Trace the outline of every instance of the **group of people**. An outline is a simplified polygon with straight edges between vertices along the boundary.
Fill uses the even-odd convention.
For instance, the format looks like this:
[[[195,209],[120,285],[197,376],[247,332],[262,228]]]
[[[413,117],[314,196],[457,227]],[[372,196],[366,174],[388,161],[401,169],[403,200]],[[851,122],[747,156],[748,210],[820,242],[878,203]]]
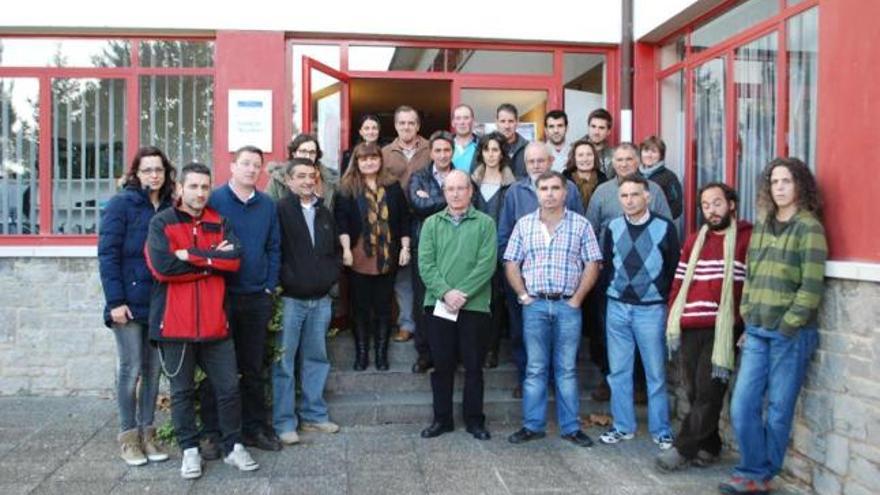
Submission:
[[[473,108],[461,104],[452,111],[452,132],[439,131],[422,138],[418,111],[405,105],[394,111],[395,141],[379,146],[380,119],[368,114],[359,121],[360,142],[342,157],[341,176],[322,164],[318,139],[305,133],[291,141],[288,161],[269,165],[270,183],[265,193],[256,190],[264,155],[254,146],[236,151],[227,183],[213,189],[210,169],[200,163],[183,166],[175,192],[175,170],[158,148],[139,149],[125,178],[125,188],[104,209],[99,246],[101,274],[107,300],[105,320],[117,338],[121,456],[131,466],[168,459],[155,438],[153,415],[160,367],[171,380],[172,420],[183,455],[181,474],[188,479],[201,476],[202,459],[219,458],[243,471],[259,468],[244,446],[274,451],[299,442],[298,431],[336,433],[322,395],[330,368],[325,343],[335,300],[349,301],[355,356],[352,369],[362,371],[372,362],[377,370],[389,369],[389,341],[413,342],[419,354],[412,372],[431,372],[434,420],[420,435],[429,439],[453,430],[453,379],[460,364],[464,369],[462,416],[468,433],[480,441],[491,437],[483,410],[483,368],[498,366],[499,340],[507,335],[520,379],[513,396],[522,399],[523,425],[507,439],[515,444],[545,437],[548,387],[554,387],[559,435],[577,446],[588,447],[594,442],[581,428],[577,358],[583,334],[590,340],[590,356],[603,374],[592,398],[611,401],[612,426],[598,438],[605,445],[632,439],[637,431],[634,402],[640,386],[648,403],[648,430],[661,450],[655,464],[663,472],[716,462],[722,446],[717,424],[739,350],[739,371],[731,402],[731,419],[742,457],[731,478],[719,487],[723,493],[762,493],[782,467],[795,403],[816,338],[816,313],[821,295],[826,247],[816,183],[808,168],[796,158],[776,158],[763,172],[758,203],[762,215],[755,226],[737,217],[737,193],[723,182],[702,185],[698,199],[704,224],[680,245],[676,222],[685,204],[680,180],[664,165],[665,143],[655,136],[636,144],[608,145],[612,116],[602,108],[589,114],[587,136],[569,142],[567,114],[559,109],[545,114],[545,142],[530,142],[517,132],[518,110],[509,103],[497,108],[494,133],[475,135]],[[670,428],[666,360],[676,359],[690,405],[677,436]],[[266,337],[276,292],[281,300],[280,358],[266,363]],[[271,365],[272,411],[266,411],[264,372]],[[193,383],[196,365],[207,374],[200,388]],[[200,399],[201,432],[196,426],[195,396]]]

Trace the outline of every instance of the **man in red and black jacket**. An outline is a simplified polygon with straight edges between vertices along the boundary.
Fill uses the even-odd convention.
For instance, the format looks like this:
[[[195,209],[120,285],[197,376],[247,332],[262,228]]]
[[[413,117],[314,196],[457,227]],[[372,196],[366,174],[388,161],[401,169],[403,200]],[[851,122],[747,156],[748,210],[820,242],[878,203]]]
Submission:
[[[235,350],[229,334],[224,305],[226,288],[223,272],[236,272],[240,265],[240,244],[227,222],[214,210],[206,206],[211,192],[211,170],[203,164],[191,163],[182,168],[179,189],[180,196],[177,205],[154,216],[150,223],[145,253],[148,265],[157,282],[153,287],[150,311],[150,339],[158,343],[160,359],[165,373],[170,378],[172,401],[172,419],[183,456],[181,473],[184,478],[200,477],[202,461],[198,449],[199,437],[195,419],[194,399],[195,395],[194,374],[196,365],[204,370],[216,393],[218,414],[226,463],[246,472],[259,468],[241,444],[241,406]]]

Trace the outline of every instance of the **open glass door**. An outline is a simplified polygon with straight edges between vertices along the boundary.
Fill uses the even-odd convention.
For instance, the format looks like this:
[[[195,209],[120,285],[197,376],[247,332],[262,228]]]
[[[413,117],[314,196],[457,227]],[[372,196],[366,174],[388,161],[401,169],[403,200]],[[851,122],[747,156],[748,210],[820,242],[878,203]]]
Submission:
[[[316,134],[323,153],[322,164],[329,168],[338,169],[342,153],[349,145],[349,78],[346,74],[330,67],[314,59],[304,56],[302,66],[302,78],[303,124],[304,132]]]

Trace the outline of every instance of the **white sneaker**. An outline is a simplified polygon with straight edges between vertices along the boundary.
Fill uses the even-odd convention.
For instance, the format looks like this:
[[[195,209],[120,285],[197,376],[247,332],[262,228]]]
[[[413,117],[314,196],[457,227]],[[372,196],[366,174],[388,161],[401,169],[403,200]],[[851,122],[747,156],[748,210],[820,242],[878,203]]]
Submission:
[[[625,440],[629,440],[635,437],[633,433],[625,433],[613,427],[602,434],[599,438],[602,443],[607,444],[615,444]]]
[[[251,456],[241,443],[235,443],[232,451],[224,459],[225,463],[235,467],[241,471],[253,471],[259,469],[259,465]]]
[[[300,439],[296,431],[290,431],[288,432],[284,432],[278,435],[281,442],[286,445],[293,445],[299,443]]]
[[[312,423],[304,422],[300,424],[300,429],[305,432],[335,433],[336,433],[340,430],[339,426],[332,422],[328,421],[326,422]]]
[[[672,448],[674,444],[674,441],[671,435],[667,433],[668,434],[662,434],[657,436],[653,438],[654,443],[662,450],[668,450]]]
[[[182,459],[181,470],[181,476],[185,479],[193,479],[201,477],[202,473],[202,460],[197,447],[193,447],[184,450]]]

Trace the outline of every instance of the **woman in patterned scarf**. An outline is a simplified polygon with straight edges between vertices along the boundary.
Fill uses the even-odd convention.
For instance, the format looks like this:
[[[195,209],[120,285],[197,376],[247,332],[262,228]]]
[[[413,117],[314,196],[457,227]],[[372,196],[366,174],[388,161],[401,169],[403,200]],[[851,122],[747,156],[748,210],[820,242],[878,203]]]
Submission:
[[[384,169],[380,147],[374,143],[362,143],[353,150],[353,166],[348,167],[341,181],[334,203],[334,214],[343,251],[343,264],[350,269],[351,295],[355,325],[354,334],[356,353],[354,369],[360,371],[366,368],[368,360],[369,334],[375,334],[375,362],[377,370],[387,370],[389,366],[387,352],[390,333],[394,282],[396,268],[410,263],[410,222],[409,209],[401,185]]]

